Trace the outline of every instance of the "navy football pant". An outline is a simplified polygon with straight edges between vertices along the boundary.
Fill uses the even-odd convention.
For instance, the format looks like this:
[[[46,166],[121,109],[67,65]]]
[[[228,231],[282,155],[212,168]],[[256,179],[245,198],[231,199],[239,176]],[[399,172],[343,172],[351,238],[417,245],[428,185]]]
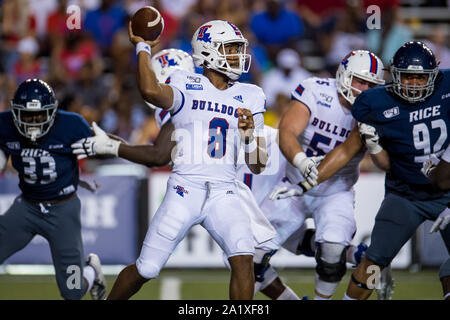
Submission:
[[[450,194],[435,200],[421,201],[417,200],[413,201],[391,193],[387,193],[383,201],[375,219],[375,224],[371,236],[371,243],[366,253],[366,257],[381,266],[387,266],[397,254],[405,243],[412,237],[418,227],[426,220],[435,220],[446,207],[450,199]],[[440,273],[440,277],[450,276],[450,258],[441,265]],[[450,254],[450,226],[440,233],[444,241],[448,251]]]
[[[81,299],[86,292],[87,287],[82,275],[84,265],[80,215],[81,202],[77,196],[64,202],[48,205],[29,202],[19,195],[5,214],[0,216],[0,264],[13,254],[26,246],[37,233],[49,241],[58,286],[62,297],[66,299]],[[79,279],[73,278],[78,274],[75,270],[79,270]]]

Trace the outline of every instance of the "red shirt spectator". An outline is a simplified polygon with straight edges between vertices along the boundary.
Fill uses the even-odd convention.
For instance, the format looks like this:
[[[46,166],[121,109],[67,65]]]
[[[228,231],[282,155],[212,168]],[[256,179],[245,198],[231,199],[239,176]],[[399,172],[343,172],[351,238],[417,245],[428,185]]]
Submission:
[[[72,79],[76,79],[80,70],[86,61],[92,60],[99,55],[99,51],[97,45],[93,41],[89,40],[81,40],[76,42],[73,46],[71,44],[70,46],[66,45],[61,52],[59,56],[59,59],[66,71],[69,78]]]

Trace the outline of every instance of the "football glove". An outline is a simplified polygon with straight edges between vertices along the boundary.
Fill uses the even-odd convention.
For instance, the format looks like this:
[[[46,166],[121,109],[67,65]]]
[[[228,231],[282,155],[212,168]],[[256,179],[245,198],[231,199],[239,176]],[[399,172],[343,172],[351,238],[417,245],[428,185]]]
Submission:
[[[7,162],[7,158],[4,152],[0,149],[0,171],[2,171],[6,165]]]
[[[431,172],[437,165],[440,161],[440,159],[434,154],[430,154],[429,159],[424,162],[422,167],[421,172],[427,177],[429,177]]]
[[[305,181],[302,182],[297,185],[301,188],[300,189],[295,187],[290,188],[286,186],[283,186],[275,187],[269,196],[270,201],[271,200],[278,200],[287,198],[295,196],[301,196],[313,187],[307,182]]]
[[[118,156],[118,152],[119,146],[122,142],[109,138],[108,135],[93,121],[92,127],[94,131],[95,136],[84,138],[78,141],[71,145],[71,147],[73,150],[73,154],[76,154],[78,159],[81,159],[97,155],[109,155]]]
[[[444,230],[450,222],[450,208],[447,207],[444,211],[440,213],[440,214],[432,226],[429,232],[431,233],[436,232],[440,230]]]
[[[294,188],[290,188],[286,186],[277,186],[279,187],[275,187],[269,196],[270,201],[271,200],[278,200],[287,198],[295,196],[300,196],[303,194],[303,190],[301,189]]]
[[[379,137],[377,132],[375,128],[374,127],[364,123],[358,122],[358,127],[361,138],[364,144],[368,150],[370,154],[376,154],[382,151],[384,149],[380,146],[379,141]]]
[[[295,155],[293,160],[293,164],[298,168],[303,177],[309,184],[312,188],[318,184],[317,178],[318,180],[318,173],[317,167],[324,156],[319,156],[307,157],[304,152],[300,152]]]

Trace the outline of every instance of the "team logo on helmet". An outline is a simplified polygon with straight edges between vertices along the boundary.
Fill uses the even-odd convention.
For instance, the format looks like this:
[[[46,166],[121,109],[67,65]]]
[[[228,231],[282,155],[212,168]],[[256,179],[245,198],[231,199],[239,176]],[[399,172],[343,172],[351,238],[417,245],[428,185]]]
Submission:
[[[211,25],[205,25],[200,28],[198,33],[197,40],[203,41],[206,42],[211,42],[211,38],[210,33],[207,32],[207,29],[213,26]]]
[[[180,64],[174,60],[176,59],[172,59],[168,58],[169,54],[170,53],[165,53],[157,58],[162,67],[178,66]]]
[[[344,67],[344,69],[347,69],[347,66],[349,62],[349,58],[354,55],[355,55],[354,51],[351,52],[344,57],[341,63]]]

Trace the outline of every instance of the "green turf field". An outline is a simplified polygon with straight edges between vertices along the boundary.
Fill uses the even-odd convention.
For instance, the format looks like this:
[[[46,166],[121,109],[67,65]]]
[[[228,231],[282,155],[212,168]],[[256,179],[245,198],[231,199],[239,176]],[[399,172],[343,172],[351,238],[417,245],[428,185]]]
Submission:
[[[148,282],[132,299],[178,299],[211,300],[228,299],[228,286],[229,274],[227,270],[206,269],[208,270],[163,270],[158,279]],[[0,300],[9,299],[13,300],[20,299],[61,299],[53,276],[9,275],[0,275]],[[407,271],[393,270],[393,277],[396,284],[393,297],[394,300],[442,300],[441,284],[438,278],[438,270],[428,270],[412,273]],[[305,296],[313,297],[314,285],[314,270],[300,270],[286,269],[279,271],[280,276],[300,297]],[[350,275],[350,269],[336,291],[335,299],[341,299],[346,289]],[[117,276],[107,276],[109,292]],[[263,294],[258,293],[256,299],[267,299]],[[371,299],[376,299],[376,294],[372,293]],[[89,295],[84,299],[90,299]]]

